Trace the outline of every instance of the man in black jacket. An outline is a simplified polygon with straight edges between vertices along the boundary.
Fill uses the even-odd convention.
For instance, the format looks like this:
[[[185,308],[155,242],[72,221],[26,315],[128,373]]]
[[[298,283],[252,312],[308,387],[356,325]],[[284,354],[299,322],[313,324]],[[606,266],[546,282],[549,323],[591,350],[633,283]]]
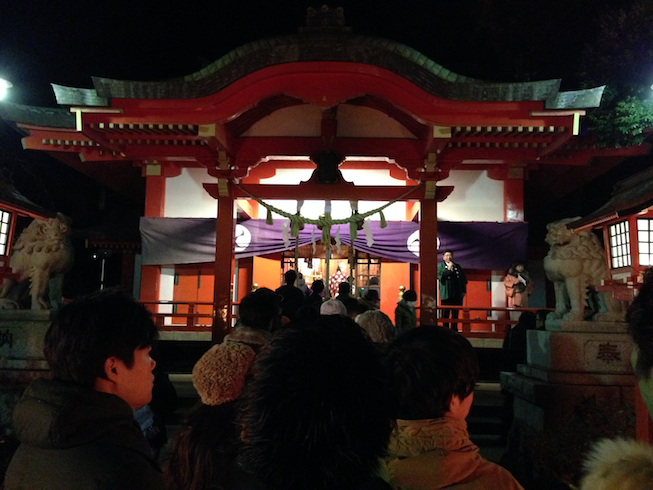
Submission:
[[[155,363],[149,355],[158,333],[149,313],[144,307],[125,294],[110,290],[104,290],[74,301],[60,309],[45,336],[44,353],[52,372],[52,379],[38,379],[28,387],[14,412],[14,427],[21,444],[10,463],[5,480],[5,490],[23,489],[112,490],[163,489],[162,475],[157,465],[151,458],[148,444],[134,420],[132,411],[151,402]]]

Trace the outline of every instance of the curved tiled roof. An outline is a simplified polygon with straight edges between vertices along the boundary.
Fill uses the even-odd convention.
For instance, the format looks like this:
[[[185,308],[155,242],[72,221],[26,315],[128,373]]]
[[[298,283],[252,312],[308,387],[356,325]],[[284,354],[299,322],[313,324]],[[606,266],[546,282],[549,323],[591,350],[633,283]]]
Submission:
[[[480,101],[549,101],[548,108],[569,108],[564,100],[577,100],[578,96],[562,100],[561,105],[555,103],[559,98],[560,79],[518,83],[504,83],[488,82],[466,77],[450,71],[413,49],[403,44],[383,39],[340,32],[323,31],[258,40],[237,48],[201,70],[184,77],[158,82],[126,81],[97,77],[93,78],[98,97],[109,98],[136,98],[140,99],[197,98],[212,95],[244,76],[266,67],[295,62],[349,62],[367,64],[380,67],[400,75],[435,96],[451,100]],[[598,105],[599,101],[593,100],[592,105]]]
[[[6,102],[0,103],[0,117],[6,121],[13,121],[38,126],[42,126],[54,128],[61,128],[72,129],[76,128],[75,117],[69,110],[62,108],[51,108],[30,106]]]

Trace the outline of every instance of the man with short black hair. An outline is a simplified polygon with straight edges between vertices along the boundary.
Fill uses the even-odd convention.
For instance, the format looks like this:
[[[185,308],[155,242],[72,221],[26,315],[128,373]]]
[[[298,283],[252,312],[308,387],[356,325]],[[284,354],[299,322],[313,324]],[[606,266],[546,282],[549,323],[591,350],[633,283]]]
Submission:
[[[151,349],[159,334],[149,312],[132,298],[116,290],[104,290],[76,300],[59,310],[45,336],[44,353],[52,372],[52,379],[38,379],[29,385],[14,412],[14,427],[21,444],[10,463],[5,480],[5,489],[74,490],[100,489],[109,490],[163,489],[161,471],[151,458],[149,445],[134,421],[133,411],[151,402],[155,362],[150,356]]]

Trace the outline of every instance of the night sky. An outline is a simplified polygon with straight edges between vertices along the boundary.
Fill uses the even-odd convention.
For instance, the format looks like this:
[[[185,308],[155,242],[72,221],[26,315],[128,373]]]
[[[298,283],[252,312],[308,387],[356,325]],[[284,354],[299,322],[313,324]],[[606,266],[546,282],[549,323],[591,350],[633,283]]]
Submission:
[[[54,100],[48,84],[52,82],[70,86],[91,87],[91,76],[138,80],[159,80],[184,75],[200,69],[240,45],[265,37],[294,33],[304,23],[307,6],[318,7],[322,4],[296,0],[273,2],[266,0],[235,1],[231,0],[197,1],[3,0],[0,9],[0,74],[14,83],[13,100],[25,104],[54,105]],[[422,0],[388,1],[348,0],[330,6],[343,6],[347,23],[355,33],[387,38],[410,46],[453,71],[469,76],[490,80],[507,81],[562,77],[565,84],[576,89],[580,81],[578,71],[579,60],[586,45],[594,43],[601,17],[621,5],[633,4],[633,0],[518,0],[436,1]]]
[[[237,47],[251,41],[277,35],[293,34],[304,24],[307,6],[319,8],[322,4],[296,0],[273,2],[266,0],[163,1],[137,0],[124,1],[88,0],[3,0],[0,4],[0,76],[14,83],[9,100],[18,103],[42,106],[56,106],[49,83],[92,88],[91,76],[136,80],[159,80],[181,76],[197,71]],[[602,84],[615,75],[591,70],[602,65],[595,50],[607,24],[615,24],[620,7],[632,7],[638,0],[505,0],[447,1],[415,0],[393,1],[347,0],[329,5],[344,7],[346,23],[355,33],[381,37],[406,44],[451,70],[464,75],[494,81],[523,81],[552,78],[563,78],[563,89],[576,89],[585,85]],[[75,215],[77,224],[85,227],[95,221],[94,206],[79,207],[77,203],[99,195],[96,186],[49,157],[20,149],[19,135],[5,124],[0,122],[0,164],[10,170],[19,189],[38,204]],[[616,71],[626,79],[630,74],[628,68]],[[636,63],[638,71],[647,68]]]

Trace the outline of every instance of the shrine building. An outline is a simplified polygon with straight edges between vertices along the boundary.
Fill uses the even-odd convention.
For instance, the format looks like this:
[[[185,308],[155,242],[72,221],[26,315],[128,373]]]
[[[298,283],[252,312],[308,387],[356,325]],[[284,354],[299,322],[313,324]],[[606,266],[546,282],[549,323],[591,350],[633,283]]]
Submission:
[[[580,134],[580,122],[587,108],[599,107],[604,87],[567,92],[560,91],[560,80],[513,83],[497,83],[470,78],[450,71],[407,46],[392,41],[354,34],[344,23],[342,9],[308,10],[307,25],[296,34],[254,41],[231,52],[196,73],[166,81],[128,81],[93,77],[93,90],[52,85],[59,108],[42,108],[0,102],[0,116],[22,131],[24,149],[43,151],[125,195],[142,196],[145,214],[141,221],[142,255],[136,265],[141,300],[152,303],[156,313],[169,313],[168,324],[185,323],[190,304],[213,324],[213,341],[218,341],[232,328],[233,306],[255,286],[277,289],[286,269],[301,271],[308,286],[319,277],[327,282],[338,271],[353,278],[357,293],[374,287],[380,291],[382,309],[393,319],[400,286],[417,290],[421,323],[435,323],[438,302],[436,267],[444,249],[452,249],[470,279],[465,305],[506,307],[502,278],[512,261],[527,260],[528,223],[524,223],[524,183],[534,169],[571,167],[578,168],[611,151],[592,147]]]

